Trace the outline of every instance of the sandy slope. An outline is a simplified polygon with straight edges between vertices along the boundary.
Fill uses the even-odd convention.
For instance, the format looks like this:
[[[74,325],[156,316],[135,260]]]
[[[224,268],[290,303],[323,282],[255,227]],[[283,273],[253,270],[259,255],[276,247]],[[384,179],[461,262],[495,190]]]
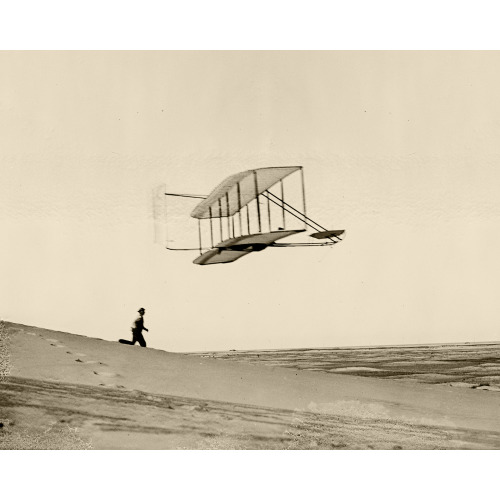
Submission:
[[[10,374],[1,386],[3,447],[186,448],[441,448],[500,448],[500,394],[450,386],[419,385],[409,382],[302,371],[292,369],[196,357],[128,346],[93,338],[5,323],[10,343]]]

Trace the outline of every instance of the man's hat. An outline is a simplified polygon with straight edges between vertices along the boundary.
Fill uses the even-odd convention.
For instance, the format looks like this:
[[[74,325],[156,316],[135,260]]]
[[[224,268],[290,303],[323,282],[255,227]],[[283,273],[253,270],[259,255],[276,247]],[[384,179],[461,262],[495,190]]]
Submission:
[[[145,309],[143,308],[141,308],[137,311],[140,312],[145,312]]]

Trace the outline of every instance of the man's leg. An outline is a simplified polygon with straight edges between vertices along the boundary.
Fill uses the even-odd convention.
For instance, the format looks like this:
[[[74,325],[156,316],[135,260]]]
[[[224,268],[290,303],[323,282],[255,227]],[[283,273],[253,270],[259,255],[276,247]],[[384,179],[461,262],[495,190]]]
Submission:
[[[135,343],[139,341],[138,338],[138,332],[137,332],[133,330],[132,329],[132,334],[133,336],[132,340],[131,345],[135,345]]]
[[[143,333],[139,333],[137,334],[136,335],[136,339],[140,345],[142,347],[146,347],[146,342],[142,334]]]
[[[146,347],[146,342],[141,332],[133,332],[133,344],[135,344],[135,342],[138,342],[140,346],[145,347]]]

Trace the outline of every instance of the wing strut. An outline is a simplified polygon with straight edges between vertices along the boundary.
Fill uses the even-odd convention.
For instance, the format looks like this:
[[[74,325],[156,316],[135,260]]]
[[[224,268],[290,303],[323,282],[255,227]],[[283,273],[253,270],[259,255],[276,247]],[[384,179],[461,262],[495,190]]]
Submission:
[[[282,209],[283,227],[285,230],[286,228],[286,219],[285,215],[284,198],[284,188],[283,179],[280,180],[281,190]]]
[[[221,240],[225,239],[223,237],[222,216],[222,210],[221,205],[221,201],[220,197],[218,201],[219,215],[220,234],[220,235]]]
[[[308,226],[306,220],[308,219],[306,215],[306,198],[305,193],[304,174],[304,170],[302,167],[300,170],[301,174],[302,188],[303,208],[303,217],[304,227]]]
[[[201,230],[201,224],[199,219],[198,222],[198,226],[199,244],[199,248],[200,256],[203,252],[202,251],[202,247]]]
[[[238,207],[239,220],[240,232],[240,236],[243,232],[242,227],[242,223],[241,204],[241,191],[240,184],[238,181],[237,185],[237,189]]]
[[[259,233],[262,232],[261,223],[261,217],[259,199],[258,182],[257,177],[257,173],[255,170],[253,171],[255,190],[255,198],[257,206],[258,220]]]
[[[227,191],[225,195],[226,200],[227,218],[228,234],[228,238],[232,237],[231,236],[231,228],[229,210],[229,206],[230,208],[229,201],[229,195]]]
[[[267,200],[267,206],[268,218],[268,222],[269,232],[273,231],[272,230],[271,221],[271,216],[270,201],[268,197]],[[266,189],[266,193],[268,192]]]
[[[212,207],[209,208],[210,221],[210,225],[211,243],[211,247],[214,247],[214,243],[213,228],[212,211]]]

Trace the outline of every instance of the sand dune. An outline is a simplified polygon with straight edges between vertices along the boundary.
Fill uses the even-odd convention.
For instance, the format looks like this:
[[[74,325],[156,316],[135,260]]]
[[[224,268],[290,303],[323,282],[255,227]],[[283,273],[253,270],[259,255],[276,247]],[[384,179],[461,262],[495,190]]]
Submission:
[[[8,374],[0,385],[1,411],[0,447],[5,448],[186,449],[475,449],[500,448],[500,396],[497,392],[473,391],[468,388],[372,378],[373,370],[365,370],[371,377],[312,371],[165,352],[11,323],[3,323],[4,337],[9,346]]]

